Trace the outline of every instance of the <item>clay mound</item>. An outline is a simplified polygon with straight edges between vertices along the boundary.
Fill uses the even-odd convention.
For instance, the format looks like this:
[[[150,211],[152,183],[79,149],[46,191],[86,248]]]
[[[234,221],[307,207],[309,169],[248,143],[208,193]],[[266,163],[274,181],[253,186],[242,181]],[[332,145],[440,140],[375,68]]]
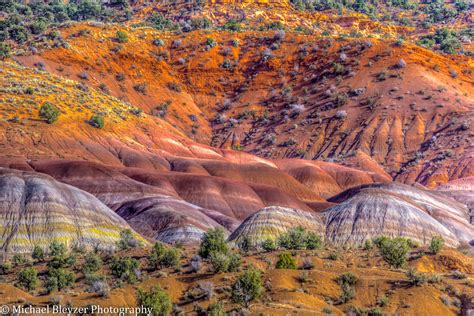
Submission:
[[[54,240],[61,241],[69,246],[76,245],[83,247],[90,248],[97,246],[105,248],[114,248],[121,230],[129,228],[128,224],[119,216],[90,194],[68,185],[59,182],[48,176],[36,173],[0,168],[0,220],[2,228],[0,232],[0,249],[4,255],[11,253],[27,253],[32,251],[36,244],[45,248]]]
[[[349,202],[353,197],[363,198],[367,198],[368,205],[372,204],[371,195],[384,196],[387,198],[386,207],[393,208],[400,204],[400,200],[404,201],[418,210],[422,211],[444,226],[455,235],[460,242],[465,242],[469,243],[474,237],[474,228],[469,222],[469,211],[466,206],[446,196],[441,196],[435,192],[397,183],[388,183],[384,184],[379,184],[365,185],[347,190],[328,200],[331,202]],[[393,200],[397,204],[390,206],[389,200]]]
[[[411,266],[415,267],[418,270],[416,271],[433,273],[434,272],[449,272],[455,270],[467,273],[473,273],[474,269],[474,263],[472,258],[452,249],[444,249],[441,253],[435,256],[423,256],[411,262]]]
[[[280,235],[286,232],[290,229],[299,226],[303,227],[310,231],[320,234],[324,234],[324,226],[319,216],[306,211],[276,206],[271,206],[260,210],[243,221],[241,225],[229,236],[229,241],[238,243],[240,241],[245,237],[249,237],[258,244],[269,238],[271,239],[275,239]]]
[[[454,180],[439,186],[436,189],[437,192],[447,195],[459,202],[465,204],[471,211],[470,219],[470,223],[473,224],[474,222],[474,176],[465,178]]]
[[[459,246],[459,240],[473,239],[472,228],[468,231],[461,235],[458,231],[452,231],[427,213],[419,204],[409,198],[371,187],[371,189],[361,190],[338,205],[332,207],[323,212],[326,219],[326,239],[331,242],[342,245],[362,245],[366,240],[383,235],[394,237],[401,236],[409,238],[422,244],[428,244],[434,235],[443,237],[449,246]]]
[[[204,233],[211,228],[217,227],[221,227],[221,224],[232,229],[238,225],[236,220],[225,216],[217,212],[206,210],[184,201],[167,196],[163,196],[131,201],[124,204],[116,211],[121,216],[135,229],[144,236],[170,243],[180,242],[189,243],[198,242]]]

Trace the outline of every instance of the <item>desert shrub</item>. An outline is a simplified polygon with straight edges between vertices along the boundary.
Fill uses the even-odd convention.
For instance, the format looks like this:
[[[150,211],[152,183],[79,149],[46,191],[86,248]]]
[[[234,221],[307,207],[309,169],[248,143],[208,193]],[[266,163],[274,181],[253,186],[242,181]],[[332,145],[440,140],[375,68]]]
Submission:
[[[390,239],[389,237],[382,235],[383,236],[378,236],[372,239],[373,243],[378,247],[380,248],[383,242]]]
[[[0,60],[3,60],[9,57],[10,57],[10,50],[11,52],[10,46],[6,43],[0,42]]]
[[[103,128],[105,124],[104,117],[101,115],[93,115],[89,121],[89,124],[94,127],[97,128],[101,129]]]
[[[206,46],[210,47],[211,48],[215,47],[216,45],[217,47],[217,42],[212,38],[207,38],[206,41]]]
[[[222,302],[215,302],[217,303],[213,303],[208,306],[206,315],[209,316],[226,316],[226,313],[223,305]]]
[[[312,260],[310,259],[312,258],[304,258],[301,266],[301,269],[306,270],[310,270],[314,268],[314,264]]]
[[[24,27],[20,25],[12,25],[8,30],[9,37],[15,41],[21,44],[27,41],[29,37],[29,33],[27,29]]]
[[[27,261],[24,255],[22,254],[14,254],[12,258],[12,263],[15,267],[26,263]]]
[[[328,256],[328,259],[331,260],[335,261],[339,259],[339,254],[336,252],[335,251],[331,252]]]
[[[85,257],[85,261],[82,267],[82,270],[84,274],[90,274],[99,271],[101,268],[103,263],[101,257],[97,254],[93,253],[90,253]]]
[[[147,291],[142,289],[138,289],[136,294],[137,302],[137,306],[146,308],[150,308],[152,310],[151,314],[138,314],[143,316],[145,315],[162,316],[168,315],[172,308],[172,303],[170,298],[168,294],[163,290],[159,287],[154,287]]]
[[[117,31],[116,34],[116,38],[119,43],[127,43],[129,39],[128,37],[128,33],[124,31]]]
[[[121,250],[129,250],[129,249],[138,247],[141,245],[139,240],[136,239],[131,229],[125,229],[120,232],[120,238],[117,244],[118,248]]]
[[[355,292],[354,288],[347,284],[343,284],[342,286],[341,284],[341,290],[342,292],[339,298],[340,303],[345,304],[343,303],[347,303],[347,302],[355,297]]]
[[[407,256],[409,249],[410,249],[408,239],[400,237],[397,237],[392,239],[388,239],[381,241],[379,246],[381,254],[383,258],[387,263],[396,268],[400,268],[406,264]]]
[[[234,47],[238,47],[240,45],[240,41],[237,39],[232,39],[232,46]]]
[[[110,293],[110,288],[108,284],[105,280],[96,280],[92,282],[91,281],[89,288],[89,292],[94,293],[100,297],[108,297]]]
[[[429,248],[430,250],[433,254],[437,254],[440,252],[444,245],[444,240],[442,237],[438,236],[434,236],[431,241],[430,244]]]
[[[300,226],[295,228],[291,229],[286,233],[281,235],[278,240],[280,247],[287,249],[318,249],[321,245],[321,238],[312,232],[308,232],[307,230]]]
[[[199,251],[199,255],[204,258],[209,258],[212,253],[218,253],[227,254],[228,248],[225,236],[224,230],[218,227],[208,230],[202,237],[200,246]]]
[[[455,270],[451,272],[451,275],[456,279],[464,279],[466,278],[466,274],[461,271],[457,270]]]
[[[45,254],[43,248],[37,245],[35,245],[32,254],[32,259],[37,262],[43,262],[45,258]]]
[[[26,268],[21,270],[18,275],[18,285],[23,288],[29,291],[33,290],[37,287],[38,283],[37,271],[33,268],[29,267],[31,268]]]
[[[246,271],[241,274],[233,285],[231,294],[233,302],[244,305],[246,307],[248,307],[249,303],[254,300],[259,298],[263,292],[263,286],[262,275],[261,271],[253,267],[249,267]]]
[[[164,41],[161,39],[154,39],[152,43],[154,43],[152,44],[159,47],[164,45]]]
[[[235,272],[239,271],[242,263],[240,255],[236,254],[231,254],[229,257],[228,273],[229,272]]]
[[[262,242],[261,246],[264,251],[268,252],[275,251],[277,248],[277,246],[274,240],[272,239],[266,239]]]
[[[345,272],[338,277],[337,280],[340,285],[347,284],[351,286],[354,286],[358,281],[358,276],[351,272]]]
[[[136,282],[138,278],[139,270],[139,261],[133,258],[127,257],[123,257],[119,258],[114,256],[111,261],[110,267],[112,274],[119,278],[132,284]]]
[[[172,21],[163,16],[161,13],[154,13],[154,14],[150,16],[147,20],[153,27],[159,30],[173,30],[177,28],[177,25]]]
[[[297,269],[297,265],[296,260],[290,253],[281,253],[279,256],[279,258],[276,264],[276,268],[279,269]]]
[[[202,260],[200,256],[199,255],[195,255],[191,258],[190,262],[191,272],[199,272],[201,268],[202,262]]]
[[[204,18],[197,18],[191,19],[191,25],[190,25],[193,30],[202,29],[207,29],[212,27],[212,23],[208,18],[202,17]]]
[[[230,262],[229,258],[226,254],[218,252],[212,252],[210,256],[210,263],[213,268],[213,272],[218,273],[227,272],[229,268],[229,264]]]
[[[149,258],[149,267],[153,270],[160,268],[174,267],[175,268],[179,266],[181,255],[178,249],[172,248],[167,249],[161,242],[157,242],[154,246]]]
[[[222,64],[221,67],[225,69],[228,69],[232,68],[232,63],[229,59],[225,59]]]
[[[49,246],[49,255],[51,258],[49,262],[48,261],[48,266],[52,268],[62,268],[69,265],[73,265],[75,263],[76,259],[77,258],[73,255],[69,255],[67,251],[66,245],[57,241],[53,241]]]
[[[223,25],[223,29],[226,30],[236,32],[240,32],[242,27],[240,23],[232,19],[228,21]]]
[[[71,286],[74,281],[74,277],[72,273],[66,271],[62,268],[48,268],[47,275],[45,281],[45,287],[48,293],[55,291],[60,291],[65,288]]]
[[[313,232],[307,232],[305,243],[306,245],[306,249],[312,250],[319,249],[321,246],[322,242],[320,236],[319,236]]]
[[[406,275],[410,283],[414,286],[418,286],[423,284],[427,282],[427,280],[428,280],[426,275],[422,273],[419,273],[416,269],[412,268],[410,268],[406,273]]]
[[[12,269],[12,266],[10,262],[5,262],[1,264],[0,265],[0,275],[4,275],[10,273]]]
[[[238,244],[239,249],[246,253],[247,253],[252,250],[255,249],[255,244],[251,237],[247,235],[242,238],[242,239]]]
[[[138,93],[146,94],[147,90],[147,85],[144,83],[138,83],[140,84],[135,84],[133,87],[135,91],[140,92]]]
[[[370,239],[369,239],[365,241],[364,246],[364,250],[372,250],[374,246],[374,244],[372,240]]]
[[[40,118],[44,119],[47,123],[51,124],[57,121],[58,117],[59,117],[60,113],[59,109],[54,105],[48,102],[47,102],[41,106],[39,113]]]
[[[377,305],[381,307],[384,307],[388,305],[389,301],[388,297],[384,295],[384,296],[379,297],[377,300]]]

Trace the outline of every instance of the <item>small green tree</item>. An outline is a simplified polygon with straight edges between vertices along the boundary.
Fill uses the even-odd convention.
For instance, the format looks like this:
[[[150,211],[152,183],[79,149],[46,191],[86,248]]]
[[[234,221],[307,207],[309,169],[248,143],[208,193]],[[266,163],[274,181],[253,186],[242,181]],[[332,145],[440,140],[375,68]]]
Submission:
[[[275,241],[271,239],[267,239],[263,241],[261,245],[262,249],[267,252],[275,251],[277,248]]]
[[[209,258],[212,253],[217,252],[227,254],[228,250],[227,241],[226,243],[225,233],[223,229],[219,227],[211,229],[206,233],[202,237],[199,251],[199,255],[204,258]]]
[[[207,316],[226,316],[226,313],[223,305],[222,302],[217,302],[209,305],[207,309]]]
[[[92,116],[89,122],[91,125],[92,126],[96,128],[101,129],[105,126],[105,121],[103,116],[101,115],[94,115],[96,116]]]
[[[18,275],[18,285],[23,288],[29,291],[33,290],[37,287],[38,283],[37,271],[33,268],[29,267],[31,268],[26,268],[20,271]]]
[[[24,255],[22,254],[14,254],[12,258],[12,263],[15,267],[26,263],[27,261]]]
[[[229,272],[235,272],[239,271],[242,263],[241,258],[239,254],[231,254],[229,257],[228,273]]]
[[[129,39],[128,40],[128,36],[127,32],[123,31],[117,31],[116,34],[117,41],[120,43],[127,43]]]
[[[276,264],[276,268],[279,269],[297,269],[297,264],[295,258],[289,253],[282,253],[279,255],[279,259]]]
[[[180,262],[181,255],[178,249],[172,248],[167,249],[161,242],[157,242],[154,246],[150,255],[149,260],[149,267],[151,270],[155,270],[159,268],[174,267],[178,267]]]
[[[383,258],[387,263],[396,268],[399,268],[405,265],[407,260],[407,255],[410,248],[408,240],[406,238],[398,237],[396,238],[383,240],[380,244],[380,251]]]
[[[60,116],[60,112],[58,108],[54,105],[48,102],[45,102],[40,109],[39,116],[43,119],[49,124],[51,124],[57,121],[59,116]]]
[[[71,285],[74,281],[74,277],[72,273],[66,271],[62,268],[49,268],[47,272],[47,276],[45,282],[45,287],[49,294],[50,293],[57,290],[60,291],[65,288]]]
[[[311,232],[307,232],[306,238],[305,239],[306,249],[312,250],[320,248],[322,244],[321,237],[319,236],[315,233]]]
[[[50,244],[49,249],[49,255],[51,256],[51,260],[48,264],[49,267],[56,268],[60,268],[64,267],[68,265],[72,265],[74,264],[76,259],[74,255],[68,256],[66,245],[57,241],[54,241]]]
[[[430,244],[429,248],[432,253],[436,255],[437,254],[441,251],[444,245],[444,240],[442,237],[438,236],[434,236],[431,241]]]
[[[254,249],[254,243],[251,237],[246,235],[243,238],[238,244],[239,249],[243,251],[244,253],[248,253],[250,251]]]
[[[33,250],[32,255],[32,259],[37,262],[43,262],[45,258],[45,256],[43,248],[37,245],[36,245]]]
[[[237,280],[232,287],[232,299],[234,303],[238,303],[248,307],[250,302],[259,298],[263,292],[263,286],[262,275],[261,271],[251,266],[244,273],[239,276]]]
[[[345,284],[347,284],[351,286],[355,285],[358,281],[358,276],[351,272],[345,272],[338,277],[337,280],[340,285]]]
[[[229,268],[229,261],[230,263],[229,257],[225,254],[218,252],[215,252],[211,253],[210,258],[209,258],[211,266],[212,266],[215,273],[220,273],[227,272]]]
[[[147,291],[142,289],[138,289],[136,294],[137,300],[137,306],[151,309],[151,314],[145,313],[140,313],[137,315],[144,316],[152,315],[157,316],[164,316],[168,315],[172,308],[171,300],[168,294],[159,287],[154,287]]]
[[[128,257],[123,257],[119,258],[117,257],[113,257],[110,266],[112,274],[121,279],[126,281],[131,284],[135,283],[138,279],[139,267],[139,263],[136,259]]]
[[[1,42],[0,43],[0,60],[3,60],[9,57],[10,57],[10,47],[7,43]]]
[[[93,273],[98,271],[101,269],[103,262],[101,258],[98,254],[94,253],[88,253],[90,254],[86,255],[84,264],[82,268],[82,270],[85,275]]]

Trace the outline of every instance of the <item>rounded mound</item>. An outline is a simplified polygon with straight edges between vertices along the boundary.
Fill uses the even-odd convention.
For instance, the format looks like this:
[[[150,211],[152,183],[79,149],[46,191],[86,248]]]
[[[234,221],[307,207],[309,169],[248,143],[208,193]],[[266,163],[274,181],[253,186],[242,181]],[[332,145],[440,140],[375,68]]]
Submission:
[[[229,240],[237,243],[246,237],[250,237],[257,244],[262,242],[267,239],[275,239],[280,235],[295,227],[300,226],[312,232],[323,234],[324,232],[324,226],[319,216],[303,210],[275,206],[271,206],[262,209],[245,219],[241,225],[230,235]]]
[[[88,248],[96,247],[105,248],[113,248],[118,240],[120,231],[129,228],[128,224],[118,215],[92,195],[74,187],[59,182],[48,176],[36,173],[0,168],[0,247],[3,256],[13,253],[30,253],[36,245],[47,248],[48,244],[55,240],[62,242],[69,246],[75,245]]]

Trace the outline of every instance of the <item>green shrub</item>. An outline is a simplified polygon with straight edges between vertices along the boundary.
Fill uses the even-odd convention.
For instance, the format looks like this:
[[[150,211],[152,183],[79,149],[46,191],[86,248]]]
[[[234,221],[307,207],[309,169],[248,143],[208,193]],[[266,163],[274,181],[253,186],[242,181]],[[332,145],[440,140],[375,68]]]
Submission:
[[[15,254],[12,258],[12,263],[15,267],[26,263],[27,261],[24,255],[22,254]]]
[[[244,236],[243,238],[238,244],[239,249],[246,253],[254,249],[255,248],[255,244],[251,237],[249,236]]]
[[[117,41],[120,43],[127,43],[128,41],[128,36],[127,32],[123,31],[117,31],[116,34]]]
[[[45,254],[43,248],[40,248],[42,247],[36,245],[33,250],[32,255],[32,259],[37,262],[43,262],[45,258]]]
[[[321,245],[321,238],[313,232],[309,232],[303,227],[300,226],[295,228],[291,229],[286,233],[282,234],[278,239],[278,244],[283,248],[292,250],[301,249],[318,249]]]
[[[133,233],[131,229],[125,229],[120,232],[120,238],[117,245],[120,250],[128,250],[132,248],[135,248],[140,246],[140,241],[135,238]]]
[[[230,261],[227,255],[219,252],[212,252],[210,258],[210,263],[213,268],[214,273],[220,273],[227,272],[229,268],[229,263]]]
[[[92,116],[89,122],[91,126],[95,127],[96,128],[102,129],[104,126],[105,125],[104,118],[102,115],[94,115],[96,116]]]
[[[441,251],[444,245],[444,240],[442,237],[438,236],[434,236],[431,241],[430,244],[429,248],[432,253],[436,255],[437,254]]]
[[[347,284],[351,286],[354,286],[358,281],[358,276],[351,272],[345,272],[338,277],[337,280],[340,285]]]
[[[4,275],[10,273],[12,269],[12,266],[10,262],[6,262],[2,264],[0,264],[0,275]]]
[[[199,255],[204,258],[209,258],[212,253],[219,253],[228,254],[228,248],[225,236],[224,230],[218,227],[213,229],[208,230],[202,237],[199,251]]]
[[[45,282],[45,287],[49,294],[54,291],[60,291],[65,288],[71,285],[74,281],[74,277],[72,273],[67,272],[61,268],[48,268],[47,274]]]
[[[64,267],[68,265],[73,265],[75,262],[75,256],[72,255],[68,256],[66,245],[61,243],[57,241],[53,241],[49,246],[49,254],[51,257],[50,263],[49,261],[48,265],[49,267],[56,268],[60,268]]]
[[[217,303],[213,303],[208,306],[206,315],[209,316],[226,316],[226,313],[223,305],[222,302],[215,302]]]
[[[122,280],[126,281],[131,284],[135,283],[138,278],[137,274],[139,273],[139,261],[133,258],[127,257],[113,257],[110,266],[112,274],[114,275]]]
[[[230,20],[224,24],[223,27],[224,30],[232,31],[236,32],[240,32],[242,27],[241,28],[241,24],[234,20]]]
[[[211,38],[207,38],[206,40],[206,44],[207,46],[212,48],[213,47],[217,46],[217,42],[213,39]]]
[[[85,258],[85,261],[82,270],[84,274],[90,274],[96,272],[100,270],[103,264],[101,257],[97,254],[93,253],[89,253]]]
[[[150,314],[146,313],[139,314],[137,315],[146,316],[150,315],[157,316],[163,316],[168,315],[172,308],[172,303],[170,298],[168,294],[163,290],[159,287],[154,287],[147,291],[142,289],[138,289],[136,294],[137,300],[137,306],[151,309],[152,311]]]
[[[296,260],[290,253],[281,253],[279,256],[279,258],[276,264],[276,268],[279,269],[297,269],[297,265]]]
[[[235,303],[241,304],[248,308],[250,302],[254,300],[259,298],[263,292],[263,286],[262,275],[261,271],[253,267],[249,267],[245,272],[238,277],[237,281],[233,284],[232,289],[232,301]]]
[[[364,245],[364,249],[368,251],[368,250],[372,250],[374,246],[374,244],[372,240],[369,239],[365,241]]]
[[[6,43],[0,42],[0,60],[3,60],[10,57],[10,50],[11,52],[10,46]]]
[[[229,257],[228,273],[229,272],[235,272],[239,271],[242,263],[241,261],[241,257],[237,254],[231,254]]]
[[[261,245],[262,249],[267,252],[275,251],[277,248],[275,241],[272,239],[267,239],[263,241]]]
[[[58,108],[54,105],[48,102],[45,102],[40,109],[39,115],[42,119],[46,120],[47,123],[51,124],[57,121],[58,117],[60,116],[60,112]]]
[[[402,267],[406,264],[408,251],[410,249],[408,240],[406,238],[398,237],[396,238],[383,240],[380,244],[380,251],[383,258],[387,263],[396,268]]]
[[[414,286],[418,286],[424,284],[428,281],[427,275],[422,273],[419,273],[416,269],[412,268],[410,268],[406,273],[406,275],[410,283]]]
[[[33,290],[37,287],[38,283],[37,271],[33,268],[29,267],[31,268],[26,268],[20,271],[18,275],[18,285],[23,288],[29,291]]]
[[[150,253],[149,264],[150,269],[155,270],[161,268],[173,267],[175,268],[179,266],[181,255],[177,248],[171,248],[167,249],[162,243],[158,242],[154,245],[151,255]]]

